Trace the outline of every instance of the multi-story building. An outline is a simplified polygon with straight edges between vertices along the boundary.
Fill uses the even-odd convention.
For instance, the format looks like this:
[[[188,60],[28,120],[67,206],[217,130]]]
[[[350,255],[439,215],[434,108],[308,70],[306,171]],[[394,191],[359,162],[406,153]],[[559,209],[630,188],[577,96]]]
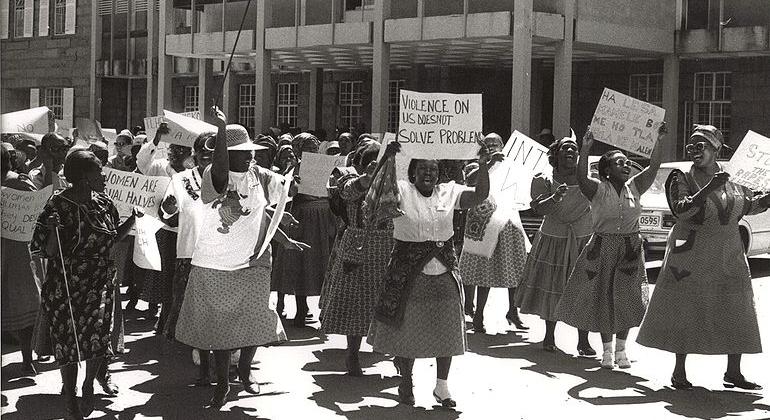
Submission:
[[[259,132],[270,126],[333,130],[353,126],[362,131],[381,132],[395,130],[398,118],[398,89],[484,94],[484,130],[508,133],[514,128],[534,136],[543,128],[552,128],[556,136],[568,135],[570,125],[579,133],[587,127],[602,89],[608,87],[665,107],[670,131],[677,134],[666,150],[667,159],[681,158],[682,142],[691,123],[711,123],[721,128],[735,146],[749,128],[770,136],[770,2],[763,0],[180,0],[41,0],[0,0],[0,27],[2,58],[2,103],[3,113],[37,103],[57,106],[57,91],[61,91],[62,117],[89,116],[101,120],[104,127],[127,128],[162,110],[189,111],[217,102],[231,119]],[[223,70],[233,50],[233,61],[225,81]]]

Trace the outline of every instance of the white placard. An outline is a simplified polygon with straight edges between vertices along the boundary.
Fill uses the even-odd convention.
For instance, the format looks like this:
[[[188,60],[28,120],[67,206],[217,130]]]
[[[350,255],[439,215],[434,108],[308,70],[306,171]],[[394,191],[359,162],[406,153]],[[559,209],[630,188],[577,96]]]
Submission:
[[[299,193],[320,197],[328,197],[327,185],[329,177],[334,168],[340,166],[345,166],[347,156],[332,156],[316,153],[303,152],[300,167],[300,182],[298,188]]]
[[[293,180],[294,168],[284,175],[284,180],[282,186],[281,196],[270,221],[264,241],[256,258],[259,259],[270,244],[271,241],[278,229],[285,210],[286,205],[289,200],[288,196],[289,194],[291,184]]]
[[[765,192],[770,191],[770,138],[761,135],[752,131],[748,132],[726,166],[726,170],[730,175],[730,181],[747,187],[753,190],[757,190]]]
[[[665,110],[659,107],[607,88],[605,88],[600,99],[591,122],[591,130],[596,140],[645,157],[649,158],[657,140],[657,131],[665,117]]]
[[[49,110],[47,107],[37,107],[29,109],[15,112],[2,114],[0,117],[0,132],[5,133],[26,133],[45,134],[49,132],[49,118],[48,114]]]
[[[134,241],[133,262],[141,268],[157,271],[162,271],[162,266],[161,259],[155,234],[165,224],[158,219],[147,214],[135,218],[135,230]]]
[[[164,134],[162,138],[167,143],[190,147],[192,148],[195,140],[200,134],[207,132],[217,133],[217,127],[211,124],[206,123],[200,120],[183,115],[174,113],[169,111],[164,111],[164,115],[163,119],[166,123],[169,130],[169,134]]]
[[[103,171],[106,178],[106,185],[105,192],[114,202],[120,214],[121,222],[131,216],[134,207],[138,207],[147,215],[157,215],[159,206],[165,194],[170,178],[161,176],[148,176],[136,173],[116,170],[104,167]]]
[[[483,139],[482,126],[482,94],[421,93],[401,89],[400,94],[399,127],[398,140],[402,145],[402,150],[410,157],[424,159],[472,159],[477,157],[479,146],[477,141]]]
[[[503,151],[508,161],[509,158],[513,164],[518,164],[534,175],[546,171],[550,171],[548,160],[548,147],[542,145],[520,132],[514,131],[505,145]]]
[[[36,222],[45,204],[52,194],[52,187],[49,186],[39,191],[21,191],[2,186],[1,192],[0,209],[0,217],[2,228],[1,234],[2,238],[23,242],[29,242],[32,237]]]
[[[411,159],[405,152],[402,145],[402,151],[395,156],[396,170],[396,180],[408,180],[408,167]],[[377,159],[378,163],[384,155],[387,145],[396,139],[395,133],[384,133],[383,139]]]

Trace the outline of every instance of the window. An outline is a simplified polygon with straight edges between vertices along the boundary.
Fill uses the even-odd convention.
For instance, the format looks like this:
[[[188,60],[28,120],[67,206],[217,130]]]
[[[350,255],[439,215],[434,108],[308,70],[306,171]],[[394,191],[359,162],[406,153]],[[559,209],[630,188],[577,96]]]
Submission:
[[[400,93],[399,91],[405,87],[405,80],[391,80],[389,83],[389,92],[388,117],[387,132],[396,133],[398,129],[400,102]]]
[[[19,38],[24,37],[24,30],[25,0],[15,0],[14,7],[14,37]]]
[[[640,100],[662,107],[663,100],[662,91],[662,74],[632,74],[629,79],[629,95]]]
[[[241,84],[239,88],[239,98],[238,119],[238,123],[243,126],[246,127],[249,133],[254,133],[254,125],[256,108],[257,94],[256,84]]]
[[[347,130],[350,127],[359,127],[362,120],[362,106],[361,93],[363,82],[359,81],[340,81],[340,94],[339,101],[341,109],[341,123],[343,128]]]
[[[66,33],[66,0],[54,0],[54,11],[53,15],[54,23],[54,35],[62,35]]]
[[[278,83],[276,122],[277,126],[287,125],[293,128],[297,126],[298,97],[297,98],[298,83]]]
[[[54,118],[58,120],[64,119],[64,111],[63,88],[45,88],[43,91],[43,101],[42,105],[48,107],[54,114]]]
[[[184,112],[192,112],[199,110],[198,103],[199,87],[196,85],[189,85],[185,86],[184,95]]]
[[[684,138],[688,137],[693,124],[710,124],[721,130],[725,137],[725,141],[729,140],[731,129],[731,72],[702,72],[694,74],[693,100],[685,103],[685,111]]]

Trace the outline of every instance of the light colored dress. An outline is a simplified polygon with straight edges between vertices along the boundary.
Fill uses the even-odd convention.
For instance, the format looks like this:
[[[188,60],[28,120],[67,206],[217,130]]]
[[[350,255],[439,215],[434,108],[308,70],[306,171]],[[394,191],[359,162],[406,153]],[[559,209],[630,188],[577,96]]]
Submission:
[[[739,232],[738,222],[745,215],[756,214],[766,210],[753,197],[753,193],[745,187],[729,182],[721,189],[711,193],[703,206],[693,205],[691,197],[701,189],[693,177],[692,169],[687,173],[676,170],[669,177],[665,187],[669,203],[677,220],[669,236],[664,260],[647,313],[640,329],[637,341],[641,344],[675,353],[726,354],[761,353],[762,349],[754,301],[750,271]]]

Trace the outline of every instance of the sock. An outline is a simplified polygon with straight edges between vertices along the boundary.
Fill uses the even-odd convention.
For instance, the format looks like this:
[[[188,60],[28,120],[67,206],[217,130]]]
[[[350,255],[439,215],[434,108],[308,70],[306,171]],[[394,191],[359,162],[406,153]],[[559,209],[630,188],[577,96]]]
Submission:
[[[612,346],[612,342],[604,342],[603,345],[603,349],[604,353],[611,353],[613,350]]]
[[[447,380],[445,379],[441,379],[437,378],[436,382],[436,386],[434,390],[434,393],[440,397],[441,399],[445,399],[450,397]]]
[[[620,338],[616,339],[616,347],[615,351],[618,352],[625,351],[625,347],[626,341],[625,339],[618,339]]]

